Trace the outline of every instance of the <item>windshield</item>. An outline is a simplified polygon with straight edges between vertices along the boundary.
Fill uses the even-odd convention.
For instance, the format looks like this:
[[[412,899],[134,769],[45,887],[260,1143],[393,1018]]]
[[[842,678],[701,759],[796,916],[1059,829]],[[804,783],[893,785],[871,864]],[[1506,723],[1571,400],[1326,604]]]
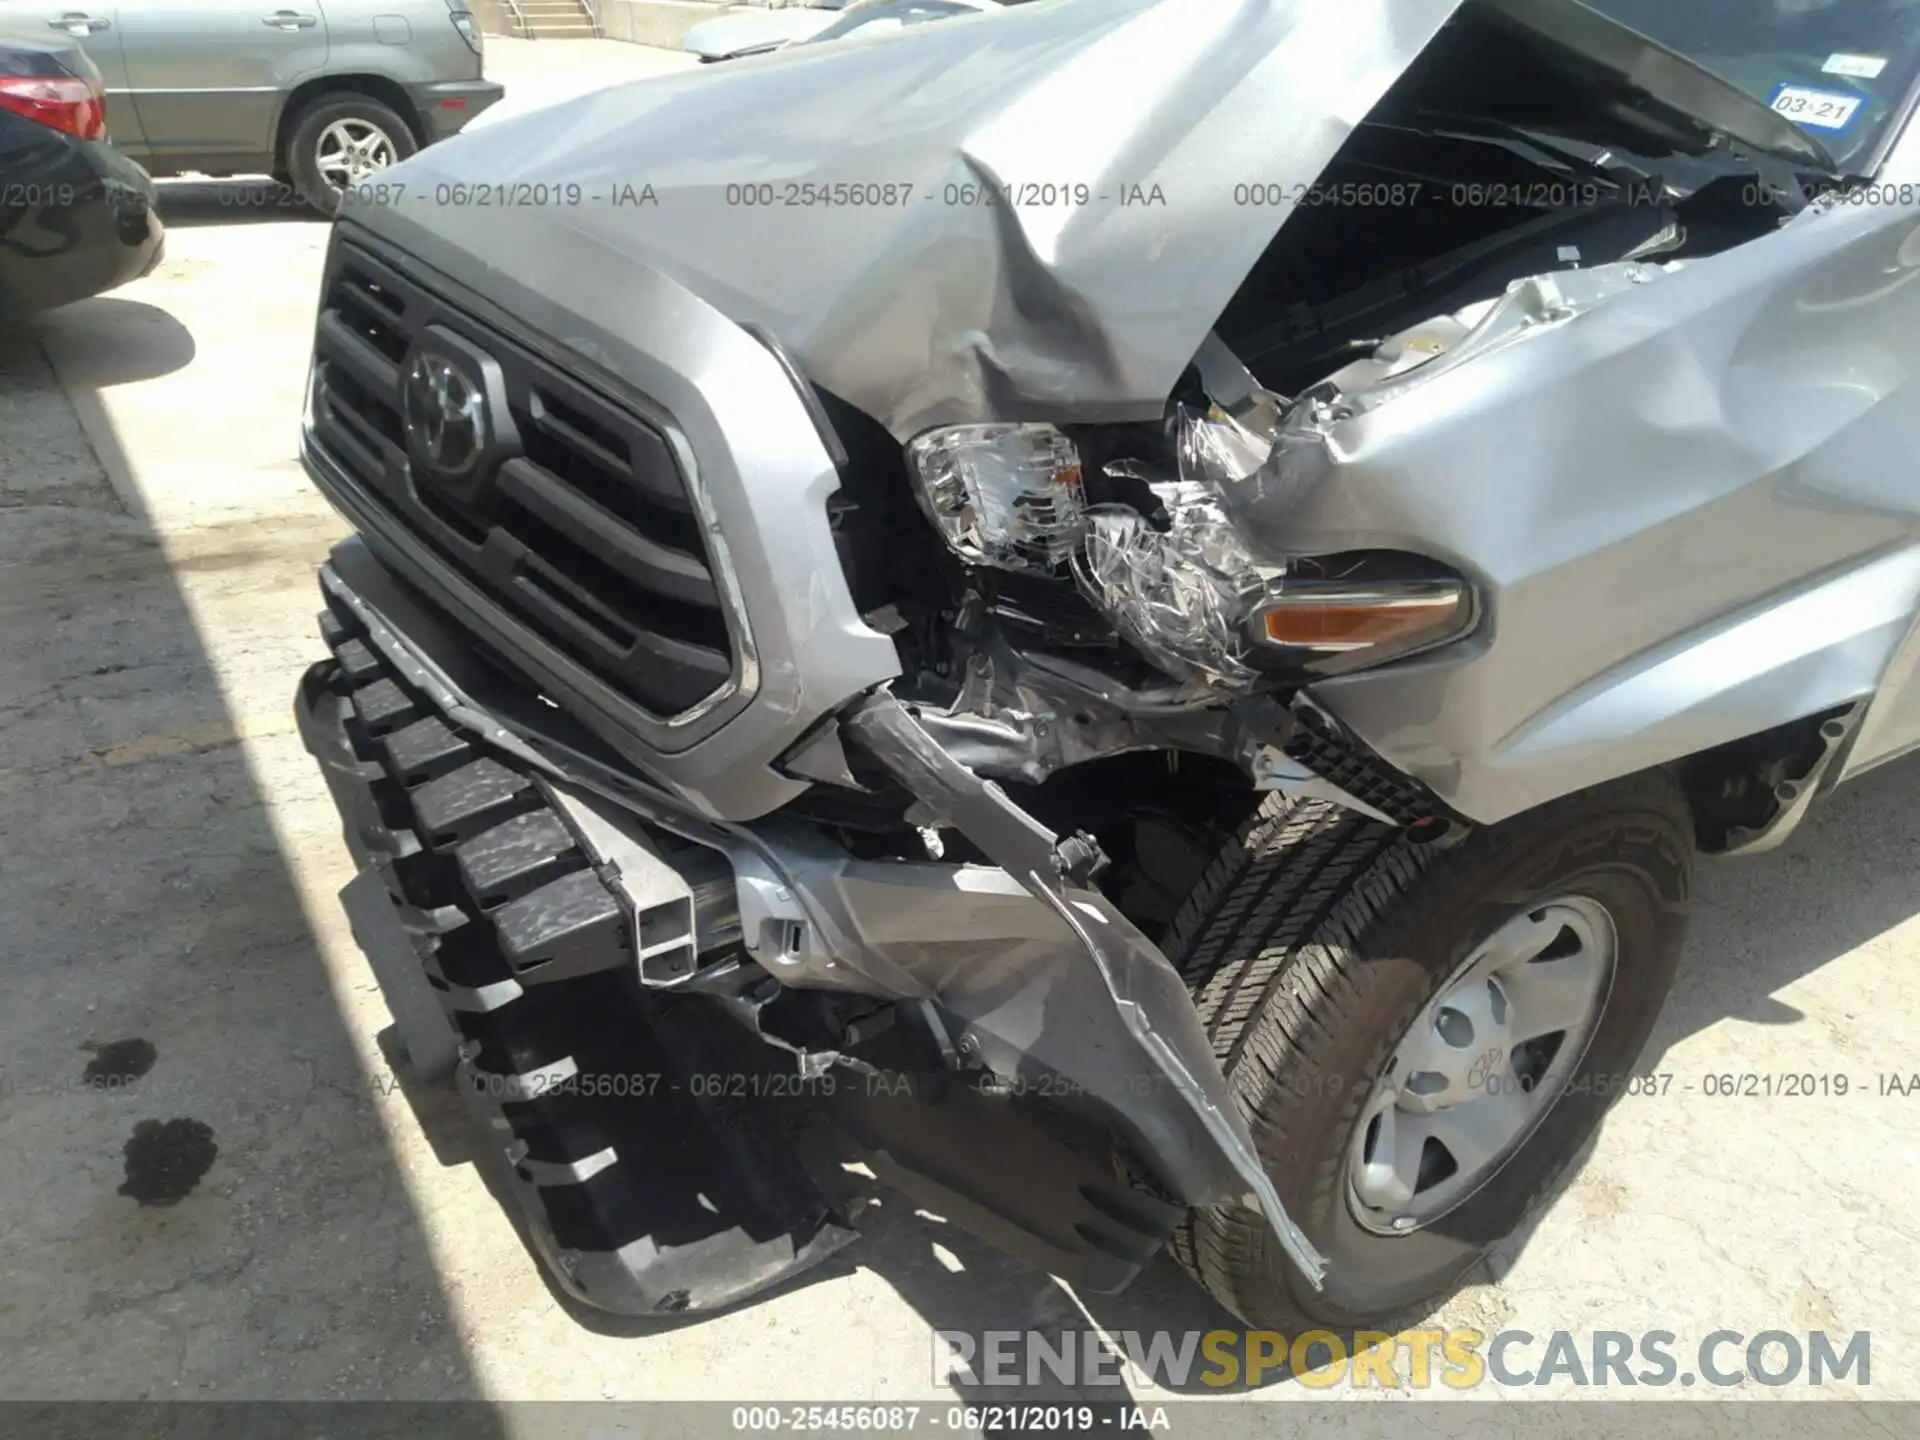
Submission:
[[[1868,155],[1900,115],[1905,94],[1920,75],[1920,0],[1584,0],[1592,8],[1677,51],[1775,109],[1817,139],[1844,168]]]

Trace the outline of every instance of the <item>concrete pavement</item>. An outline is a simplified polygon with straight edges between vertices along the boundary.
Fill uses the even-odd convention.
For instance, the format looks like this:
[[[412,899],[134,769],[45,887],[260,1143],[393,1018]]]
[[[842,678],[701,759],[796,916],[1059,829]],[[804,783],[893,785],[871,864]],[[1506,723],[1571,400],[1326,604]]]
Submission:
[[[949,1399],[930,1368],[930,1329],[1217,1328],[1233,1323],[1164,1262],[1127,1295],[1089,1303],[899,1202],[884,1204],[845,1266],[722,1317],[671,1325],[617,1323],[561,1304],[470,1161],[477,1138],[450,1095],[409,1096],[381,1038],[389,1019],[333,897],[351,871],[324,786],[294,733],[289,701],[300,670],[316,656],[314,566],[343,528],[303,479],[293,455],[325,226],[251,211],[210,186],[168,186],[169,259],[151,278],[0,339],[0,961],[0,1275],[0,1397]],[[1920,1096],[1880,1095],[1876,1076],[1920,1071],[1920,764],[1903,763],[1837,799],[1783,853],[1707,868],[1689,957],[1646,1066],[1668,1085],[1620,1104],[1579,1177],[1518,1252],[1446,1305],[1433,1323],[1533,1331],[1668,1328],[1689,1345],[1713,1329],[1874,1331],[1873,1396],[1920,1398],[1910,1277],[1920,1271]],[[515,92],[556,97],[679,60],[625,44],[488,42]],[[1713,1095],[1733,1074],[1849,1076],[1848,1096]],[[1262,1393],[1277,1402],[1324,1396],[1284,1383]],[[1702,1414],[1703,1434],[1740,1428]]]
[[[638,45],[615,39],[529,41],[490,35],[485,38],[485,64],[488,78],[501,81],[506,87],[505,98],[474,119],[473,126],[489,126],[525,111],[613,85],[697,66],[698,60],[684,52]]]

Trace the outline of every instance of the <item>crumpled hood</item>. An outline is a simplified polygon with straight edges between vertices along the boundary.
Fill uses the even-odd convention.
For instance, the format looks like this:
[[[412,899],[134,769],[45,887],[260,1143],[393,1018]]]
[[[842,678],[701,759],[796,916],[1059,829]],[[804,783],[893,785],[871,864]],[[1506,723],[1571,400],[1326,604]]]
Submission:
[[[449,247],[588,318],[625,261],[651,266],[736,321],[764,326],[814,382],[872,415],[903,439],[930,425],[986,419],[1156,419],[1184,367],[1284,218],[1285,209],[1235,204],[1236,185],[1307,186],[1457,7],[1457,0],[1039,0],[1011,10],[781,52],[590,94],[431,147],[391,174],[408,189],[398,203],[357,206],[352,219],[429,261]],[[581,232],[608,263],[589,275],[543,256],[539,236],[557,226]],[[480,209],[443,186],[530,186]]]

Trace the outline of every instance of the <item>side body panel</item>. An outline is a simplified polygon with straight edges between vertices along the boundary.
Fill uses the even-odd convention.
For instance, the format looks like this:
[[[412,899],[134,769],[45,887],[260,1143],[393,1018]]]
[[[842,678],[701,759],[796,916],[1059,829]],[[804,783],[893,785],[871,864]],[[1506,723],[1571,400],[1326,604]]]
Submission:
[[[1920,746],[1920,613],[1919,611],[1886,668],[1879,689],[1867,707],[1854,740],[1836,777],[1836,782],[1848,779]],[[1920,125],[1910,124],[1890,151],[1878,177],[1882,186],[1898,194],[1901,186],[1920,188]],[[1915,465],[1920,468],[1920,456],[1915,456]]]
[[[480,78],[482,58],[469,49],[452,24],[447,0],[327,0],[325,7],[329,36],[328,70],[337,75],[376,75],[408,86],[433,81]]]
[[[152,159],[160,168],[266,169],[273,147],[273,124],[285,94],[301,81],[322,72],[328,65],[328,32],[319,0],[154,0],[122,7],[120,29],[132,93]]]

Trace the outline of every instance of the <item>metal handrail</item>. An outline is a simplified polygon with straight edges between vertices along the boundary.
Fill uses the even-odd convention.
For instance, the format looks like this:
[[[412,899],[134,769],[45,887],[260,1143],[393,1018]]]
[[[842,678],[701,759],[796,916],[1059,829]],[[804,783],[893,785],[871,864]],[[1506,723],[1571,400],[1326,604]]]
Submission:
[[[524,16],[516,0],[504,0],[510,11],[521,38],[534,38]]]
[[[578,0],[582,7],[586,12],[594,38],[603,38],[603,32],[592,0]]]

